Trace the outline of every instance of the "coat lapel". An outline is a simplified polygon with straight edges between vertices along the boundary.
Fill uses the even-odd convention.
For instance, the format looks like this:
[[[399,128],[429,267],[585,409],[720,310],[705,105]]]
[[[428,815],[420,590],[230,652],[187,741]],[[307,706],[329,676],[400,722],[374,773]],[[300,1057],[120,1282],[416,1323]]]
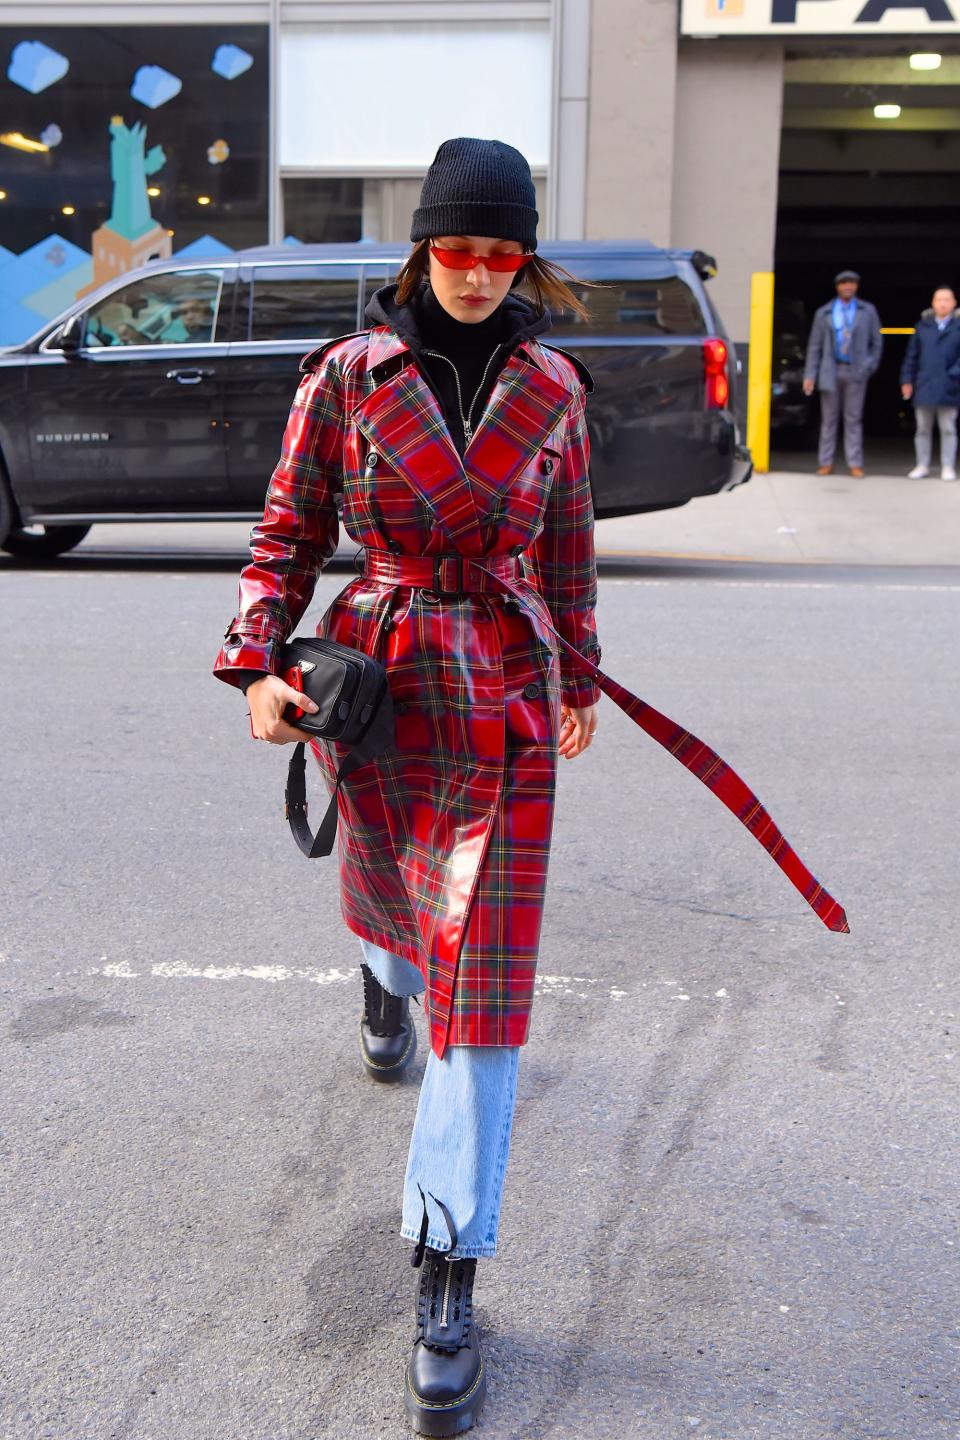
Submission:
[[[573,393],[550,373],[549,364],[539,346],[522,343],[509,357],[495,384],[487,406],[461,459],[452,441],[437,399],[413,362],[409,347],[386,326],[372,329],[368,343],[367,372],[375,386],[353,410],[352,417],[373,448],[380,451],[435,514],[436,520],[464,553],[479,553],[482,545],[481,527],[486,516],[558,425],[573,399]]]
[[[372,330],[368,347],[368,371],[376,385],[352,411],[353,419],[374,448],[391,463],[424,502],[459,549],[480,548],[479,518],[464,468],[450,436],[437,399],[412,360],[408,346],[387,328]]]
[[[524,466],[528,464],[558,425],[574,398],[573,392],[552,376],[540,346],[523,343],[510,355],[493,388],[488,405],[466,449],[463,463],[471,483],[478,512],[484,517],[491,511],[499,496],[507,492]]]

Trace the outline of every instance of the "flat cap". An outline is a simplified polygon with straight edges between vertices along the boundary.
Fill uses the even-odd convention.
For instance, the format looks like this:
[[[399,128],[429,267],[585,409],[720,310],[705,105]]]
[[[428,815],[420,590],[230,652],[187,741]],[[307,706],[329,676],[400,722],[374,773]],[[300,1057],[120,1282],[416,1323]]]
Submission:
[[[851,269],[843,269],[834,276],[834,283],[835,285],[843,281],[850,280],[859,282],[861,277],[857,272]]]

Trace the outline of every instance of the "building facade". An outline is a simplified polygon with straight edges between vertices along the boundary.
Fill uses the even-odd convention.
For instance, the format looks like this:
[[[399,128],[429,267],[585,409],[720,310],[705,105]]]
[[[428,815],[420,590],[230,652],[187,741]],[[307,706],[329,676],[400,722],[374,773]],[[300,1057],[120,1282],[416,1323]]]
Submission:
[[[719,262],[711,290],[738,345],[749,339],[751,274],[774,269],[782,316],[799,331],[841,264],[858,267],[890,325],[911,323],[924,286],[952,278],[955,177],[960,150],[960,46],[953,0],[906,7],[883,0],[488,0],[214,0],[191,4],[36,0],[3,6],[0,42],[0,343],[16,341],[98,280],[156,254],[217,252],[262,243],[405,238],[422,177],[441,139],[453,134],[497,135],[524,150],[535,173],[543,237],[649,240],[705,250]],[[938,53],[936,68],[916,69],[909,58],[918,50]]]

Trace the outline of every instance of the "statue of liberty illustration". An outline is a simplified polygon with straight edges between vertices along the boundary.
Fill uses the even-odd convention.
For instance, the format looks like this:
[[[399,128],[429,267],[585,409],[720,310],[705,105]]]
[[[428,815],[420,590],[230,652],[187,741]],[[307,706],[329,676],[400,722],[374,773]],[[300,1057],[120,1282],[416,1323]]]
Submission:
[[[166,155],[159,144],[146,151],[146,127],[141,121],[128,128],[122,116],[114,115],[110,122],[110,167],[113,190],[110,217],[92,234],[93,281],[75,293],[80,298],[105,282],[150,260],[168,257],[172,252],[171,236],[152,218],[146,178],[155,174],[165,165]]]

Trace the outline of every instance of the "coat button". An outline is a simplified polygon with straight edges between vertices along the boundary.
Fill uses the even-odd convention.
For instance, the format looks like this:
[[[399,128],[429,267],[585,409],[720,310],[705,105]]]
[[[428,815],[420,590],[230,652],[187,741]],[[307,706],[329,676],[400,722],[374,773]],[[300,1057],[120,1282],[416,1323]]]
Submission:
[[[396,627],[396,621],[388,614],[383,621],[382,628],[384,633],[388,633]]]
[[[396,554],[401,552],[401,546],[400,542],[394,539],[391,539],[386,542],[388,550],[392,553]]]
[[[370,451],[366,457],[366,464],[367,468],[374,468],[378,464],[379,456],[376,451]]]
[[[520,556],[526,547],[522,544],[516,544],[511,549],[510,553],[514,556]]]
[[[536,682],[531,682],[524,686],[523,692],[523,696],[528,699],[534,699],[538,697],[540,693],[540,687]]]
[[[520,609],[520,605],[517,599],[512,596],[506,596],[503,601],[503,611],[510,614],[518,613]]]
[[[554,466],[554,460],[550,457],[545,457],[543,464],[543,469],[544,473],[548,474],[552,473]]]

